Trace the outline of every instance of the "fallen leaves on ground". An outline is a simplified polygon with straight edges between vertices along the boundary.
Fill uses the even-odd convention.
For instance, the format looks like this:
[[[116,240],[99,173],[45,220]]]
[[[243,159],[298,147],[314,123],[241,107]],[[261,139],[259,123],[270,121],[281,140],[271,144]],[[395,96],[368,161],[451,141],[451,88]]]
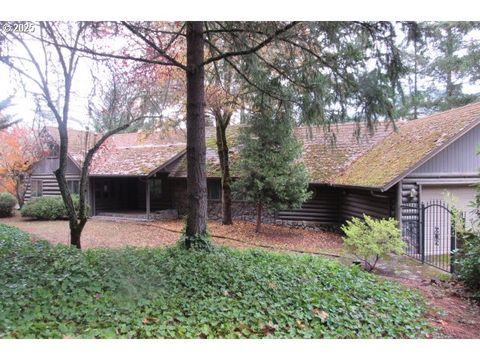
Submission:
[[[242,247],[261,246],[281,250],[289,250],[316,253],[314,252],[338,254],[342,247],[342,240],[339,234],[332,232],[289,228],[284,226],[278,225],[263,224],[261,233],[255,233],[255,224],[250,222],[237,220],[233,225],[223,225],[215,220],[208,223],[208,230],[213,237],[216,243],[226,242],[226,245],[231,245],[237,247]],[[184,223],[181,219],[172,221],[158,221],[149,224],[151,225],[179,232],[183,229]],[[233,243],[237,240],[237,244]]]

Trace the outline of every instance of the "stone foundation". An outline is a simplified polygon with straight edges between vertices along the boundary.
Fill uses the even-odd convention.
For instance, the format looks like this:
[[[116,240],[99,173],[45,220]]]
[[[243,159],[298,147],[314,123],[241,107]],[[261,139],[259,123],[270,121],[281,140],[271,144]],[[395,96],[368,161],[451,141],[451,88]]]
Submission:
[[[264,208],[262,216],[262,223],[267,224],[273,224],[285,226],[292,228],[308,229],[318,231],[339,231],[339,226],[335,225],[304,221],[290,221],[277,219],[275,212]],[[176,179],[172,187],[172,207],[178,210],[178,216],[185,216],[187,213],[187,204],[186,181],[185,179]],[[244,201],[232,201],[232,215],[233,219],[255,222],[256,220],[256,208],[252,203]],[[221,205],[221,201],[217,200],[208,200],[208,217],[210,220],[221,221],[222,216]]]
[[[255,206],[251,203],[243,201],[232,201],[232,215],[233,219],[243,220],[252,222],[256,221],[256,210]],[[208,215],[209,219],[214,220],[222,220],[222,207],[220,201],[214,201],[210,200],[208,204]],[[275,224],[276,220],[274,211],[264,209],[262,213],[262,223],[269,224]]]

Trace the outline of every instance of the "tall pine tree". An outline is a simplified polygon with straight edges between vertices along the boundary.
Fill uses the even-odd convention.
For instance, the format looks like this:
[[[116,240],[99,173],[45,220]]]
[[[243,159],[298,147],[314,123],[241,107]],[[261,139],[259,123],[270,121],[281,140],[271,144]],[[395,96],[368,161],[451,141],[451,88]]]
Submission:
[[[292,110],[287,103],[273,99],[263,93],[255,99],[254,105],[246,126],[242,129],[239,139],[243,146],[240,153],[239,170],[239,179],[233,185],[235,192],[256,205],[256,231],[260,232],[261,226],[262,212],[264,208],[275,210],[300,207],[310,196],[308,189],[308,174],[303,164],[297,161],[302,152],[302,145],[296,138],[294,134],[295,123],[292,114]]]
[[[468,94],[464,92],[463,85],[472,78],[472,69],[470,65],[469,44],[468,38],[472,31],[479,27],[478,23],[466,22],[435,22],[427,25],[427,34],[434,54],[428,68],[428,74],[432,79],[432,85],[429,90],[431,97],[430,109],[435,110],[445,110],[456,107],[462,106],[474,101],[478,98],[476,94]]]

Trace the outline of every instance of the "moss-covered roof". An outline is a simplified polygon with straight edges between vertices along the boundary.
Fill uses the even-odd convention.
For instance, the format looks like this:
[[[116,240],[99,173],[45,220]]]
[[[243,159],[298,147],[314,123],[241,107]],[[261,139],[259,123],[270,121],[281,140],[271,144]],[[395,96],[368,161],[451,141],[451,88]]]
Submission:
[[[400,177],[413,169],[423,161],[437,152],[445,145],[451,142],[465,130],[480,122],[480,102],[410,121],[398,121],[396,131],[390,123],[379,123],[371,132],[365,124],[347,123],[333,125],[329,128],[321,127],[298,127],[295,132],[297,137],[303,142],[304,151],[300,160],[306,165],[312,183],[387,189]],[[215,133],[214,129],[207,129],[207,177],[220,177],[220,166],[216,149]],[[229,143],[231,164],[231,175],[235,176],[236,161],[238,157],[238,145],[236,141],[239,127],[229,127],[227,133]],[[170,176],[186,177],[186,158],[183,158]]]
[[[319,127],[298,127],[295,131],[296,136],[303,142],[304,151],[300,160],[304,163],[310,175],[310,182],[315,183],[348,186],[356,186],[385,189],[412,170],[428,157],[433,155],[443,147],[451,142],[464,131],[480,122],[480,102],[426,117],[417,120],[397,122],[397,132],[390,123],[379,123],[373,131],[368,130],[365,124],[348,123],[333,125],[329,128]],[[99,151],[92,164],[91,175],[121,175],[144,176],[174,159],[178,158],[169,168],[171,177],[187,177],[187,165],[186,156],[179,156],[186,150],[185,135],[181,130],[172,133],[147,135],[137,133],[114,135]],[[208,127],[206,131],[206,141],[207,177],[221,177],[221,170],[217,151],[215,127]],[[238,136],[240,126],[230,126],[227,130],[227,138],[229,149],[231,176],[235,177],[239,157]],[[74,158],[80,159],[84,152],[86,142],[96,138],[96,133],[86,137],[84,132],[73,132],[70,136],[70,151]],[[58,131],[51,131],[54,137]]]
[[[206,167],[207,177],[221,177],[221,168],[217,150],[216,137],[216,131],[215,127],[206,127]],[[235,177],[239,157],[238,146],[238,138],[240,126],[228,126],[226,134],[227,142],[229,149],[229,160],[231,176]],[[187,162],[186,155],[179,160],[170,173],[169,177],[187,177]]]
[[[480,122],[480,102],[439,113],[416,120],[398,123],[398,131],[392,133],[376,145],[372,147],[337,176],[331,179],[331,183],[338,185],[360,186],[380,188],[386,188],[392,185],[400,177],[405,175],[426,159],[450,143],[465,131]]]
[[[365,124],[347,123],[334,125],[329,128],[319,127],[300,127],[296,129],[296,135],[303,142],[304,150],[301,160],[305,165],[310,175],[310,181],[314,183],[334,183],[337,176],[367,151],[393,132],[393,126],[389,123],[379,123],[374,131],[370,131]]]

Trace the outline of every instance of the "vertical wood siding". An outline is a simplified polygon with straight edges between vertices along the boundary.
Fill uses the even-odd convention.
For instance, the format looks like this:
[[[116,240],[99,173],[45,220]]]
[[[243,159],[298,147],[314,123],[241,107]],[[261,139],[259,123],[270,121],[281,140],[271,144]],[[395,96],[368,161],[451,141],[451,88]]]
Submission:
[[[478,125],[424,164],[410,174],[409,176],[419,176],[425,174],[477,174],[480,167],[480,158],[477,154],[478,147],[480,143],[480,125]]]

